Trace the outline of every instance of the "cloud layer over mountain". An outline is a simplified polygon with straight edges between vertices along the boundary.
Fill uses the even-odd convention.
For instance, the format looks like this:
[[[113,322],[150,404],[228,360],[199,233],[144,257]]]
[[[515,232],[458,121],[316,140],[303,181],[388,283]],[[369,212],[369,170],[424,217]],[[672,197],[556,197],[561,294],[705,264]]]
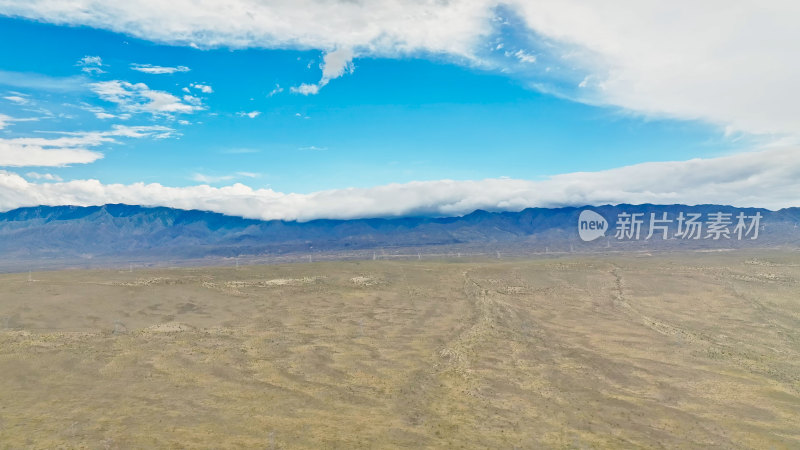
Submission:
[[[797,205],[797,194],[800,190],[800,163],[795,148],[782,148],[709,159],[639,164],[605,171],[562,174],[540,181],[532,181],[500,178],[475,181],[458,181],[444,180],[393,184],[363,189],[336,189],[305,194],[277,192],[269,189],[253,189],[241,184],[218,188],[205,185],[185,187],[168,187],[157,183],[103,184],[96,180],[80,180],[52,183],[32,183],[14,172],[0,171],[0,209],[7,210],[22,206],[47,205],[94,205],[120,203],[205,210],[258,219],[310,220],[320,218],[340,219],[413,215],[447,216],[464,214],[477,209],[500,210],[520,210],[527,207],[598,204],[634,203],[687,204],[710,203],[765,207],[775,209]]]

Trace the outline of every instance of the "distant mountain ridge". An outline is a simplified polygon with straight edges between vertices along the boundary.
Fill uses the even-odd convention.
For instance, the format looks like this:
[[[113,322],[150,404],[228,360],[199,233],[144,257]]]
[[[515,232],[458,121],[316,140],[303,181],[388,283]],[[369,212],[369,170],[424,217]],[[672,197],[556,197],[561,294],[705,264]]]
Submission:
[[[412,217],[335,220],[321,219],[304,222],[248,219],[204,211],[117,204],[99,206],[43,206],[19,208],[0,214],[0,255],[7,266],[16,262],[55,259],[66,261],[92,259],[110,261],[207,258],[258,255],[312,254],[316,252],[347,252],[389,248],[442,249],[493,247],[527,251],[568,249],[582,251],[595,251],[612,246],[617,249],[664,248],[722,248],[748,246],[783,246],[800,247],[800,208],[788,208],[777,211],[755,208],[738,208],[720,205],[607,205],[595,207],[528,208],[518,212],[489,212],[480,210],[458,217]],[[647,218],[652,213],[675,218],[681,212],[707,215],[717,212],[730,213],[733,217],[740,212],[750,215],[761,214],[762,230],[757,240],[653,240],[621,241],[614,238],[614,220],[620,213],[638,213]],[[610,220],[606,238],[584,243],[578,238],[577,221],[580,211],[590,209]],[[672,222],[670,230],[674,232],[676,224]]]

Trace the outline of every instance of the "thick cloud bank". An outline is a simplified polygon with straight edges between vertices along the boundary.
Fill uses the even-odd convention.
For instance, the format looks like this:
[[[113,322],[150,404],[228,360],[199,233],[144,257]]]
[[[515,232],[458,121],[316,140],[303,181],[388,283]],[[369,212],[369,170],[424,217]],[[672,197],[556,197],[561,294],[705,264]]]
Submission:
[[[96,180],[80,180],[52,183],[32,183],[14,172],[0,171],[0,209],[7,210],[22,206],[47,205],[94,205],[120,203],[206,210],[258,219],[310,220],[320,218],[338,219],[399,216],[420,214],[441,216],[460,215],[478,209],[501,210],[520,210],[527,207],[622,203],[715,203],[776,209],[800,205],[800,162],[794,148],[782,148],[709,159],[696,159],[687,161],[643,163],[604,171],[560,174],[541,181],[509,179],[489,179],[474,181],[437,180],[385,185],[362,189],[336,189],[305,194],[276,192],[269,189],[253,189],[241,184],[218,188],[205,185],[186,187],[168,187],[158,184],[103,184]]]

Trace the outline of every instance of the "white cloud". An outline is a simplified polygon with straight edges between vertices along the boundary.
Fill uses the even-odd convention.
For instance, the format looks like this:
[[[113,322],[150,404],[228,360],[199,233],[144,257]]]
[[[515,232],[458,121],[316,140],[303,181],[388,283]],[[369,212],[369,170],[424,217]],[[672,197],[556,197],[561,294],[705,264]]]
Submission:
[[[152,65],[150,64],[131,64],[131,69],[137,71],[150,74],[173,74],[177,72],[186,72],[190,71],[190,68],[183,66],[169,67]]]
[[[130,114],[123,114],[117,115],[109,113],[104,109],[100,107],[86,104],[83,104],[82,109],[83,109],[94,114],[96,118],[103,120],[110,119],[119,118],[125,120],[130,118]]]
[[[351,49],[361,56],[447,55],[451,60],[490,66],[482,52],[494,48],[499,28],[522,22],[524,29],[514,29],[510,34],[532,44],[543,71],[529,74],[531,85],[544,90],[562,90],[559,94],[593,104],[615,105],[644,114],[703,120],[749,132],[797,134],[800,124],[800,90],[795,86],[800,74],[800,26],[800,3],[788,1],[748,2],[674,0],[670,2],[555,0],[387,0],[368,2],[325,0],[296,0],[211,2],[138,0],[119,2],[31,0],[5,0],[0,7],[2,14],[60,24],[83,25],[107,29],[158,42],[206,48],[219,47],[311,48],[320,50]],[[308,95],[318,92],[320,85],[299,86],[296,92]],[[594,82],[580,89],[576,86],[589,74]],[[507,21],[508,15],[517,15],[521,21]],[[546,73],[555,83],[540,80]]]
[[[102,99],[115,104],[124,111],[132,113],[148,113],[155,116],[162,115],[171,115],[177,113],[191,113],[204,108],[197,101],[193,104],[186,103],[179,98],[169,93],[162,91],[152,90],[144,83],[133,84],[125,81],[113,80],[89,84],[91,89]]]
[[[216,176],[203,174],[199,173],[196,173],[191,176],[191,180],[202,183],[208,184],[212,184],[224,181],[228,181],[236,178],[232,175],[228,175]]]
[[[717,158],[640,164],[597,172],[573,173],[558,175],[539,181],[520,180],[505,178],[470,181],[439,180],[387,185],[361,189],[336,189],[305,194],[276,192],[270,189],[254,189],[238,183],[223,187],[200,186],[168,187],[158,184],[103,184],[96,180],[77,180],[61,183],[32,183],[11,172],[0,171],[0,211],[22,206],[47,205],[96,205],[108,203],[122,203],[206,210],[259,219],[309,220],[319,218],[385,217],[424,214],[451,216],[467,213],[477,209],[502,210],[520,210],[527,207],[622,203],[717,203],[738,206],[757,206],[775,209],[797,205],[797,194],[800,190],[800,159],[796,157],[797,147],[771,149]],[[196,173],[195,179],[205,184],[233,179],[235,175],[213,177]]]
[[[346,73],[352,73],[354,69],[352,62],[354,55],[352,49],[346,48],[342,48],[329,52],[324,56],[322,66],[322,77],[320,84],[326,85],[329,80],[340,77]]]
[[[239,178],[256,178],[261,176],[260,174],[251,172],[236,172],[235,174],[221,175],[210,175],[198,173],[194,173],[191,177],[191,180],[206,184],[214,184]]]
[[[107,72],[103,70],[98,67],[83,67],[80,71],[90,74],[100,74],[105,73]]]
[[[8,139],[0,138],[0,167],[31,167],[35,166],[48,167],[60,167],[75,164],[85,164],[95,162],[104,156],[101,152],[93,151],[87,148],[108,144],[117,143],[116,137],[133,138],[142,138],[146,137],[161,139],[172,136],[174,131],[170,128],[162,126],[145,126],[131,127],[119,125],[114,125],[111,130],[99,132],[60,132],[61,137],[55,138],[25,137]]]
[[[284,91],[284,89],[278,84],[276,84],[274,89],[267,95],[267,97],[271,97],[280,93]]]
[[[187,103],[198,106],[202,104],[202,99],[199,99],[201,98],[190,95],[185,95],[181,98]]]
[[[540,34],[563,44],[561,52],[586,75],[592,75],[592,83],[576,95],[585,102],[615,105],[646,114],[707,121],[754,133],[796,133],[800,126],[800,91],[793,86],[800,73],[800,64],[795,56],[800,50],[800,27],[795,26],[800,15],[800,3],[774,1],[765,3],[709,1],[699,4],[691,1],[653,2],[618,1],[601,2],[558,1],[517,2],[518,10],[529,26]]]
[[[519,50],[513,54],[517,59],[524,63],[532,63],[536,62],[537,59],[535,55],[528,53],[523,50]]]
[[[148,137],[158,139],[165,139],[175,136],[175,130],[169,127],[161,125],[135,126],[113,125],[111,130],[98,133],[104,136],[111,136],[131,138],[143,138]]]
[[[336,50],[329,52],[323,57],[323,61],[320,66],[322,70],[322,75],[320,81],[316,84],[310,84],[304,83],[297,87],[291,87],[291,92],[306,95],[314,95],[318,93],[320,89],[328,84],[333,79],[338,78],[347,73],[351,73],[355,70],[352,61],[354,54],[351,48],[341,48]]]
[[[10,95],[12,96],[8,96],[2,97],[5,99],[12,102],[22,105],[26,104],[30,101],[26,98],[18,95]]]
[[[151,41],[205,48],[225,46],[234,48],[253,47],[280,47],[329,49],[342,48],[363,48],[372,52],[407,53],[421,50],[469,56],[480,35],[491,33],[492,2],[480,0],[443,2],[432,0],[385,0],[377,2],[344,2],[333,0],[279,0],[264,2],[249,0],[233,0],[229,2],[197,2],[190,0],[175,0],[168,2],[152,0],[135,0],[119,3],[98,2],[91,0],[58,1],[46,0],[5,0],[2,5],[2,13],[60,24],[84,25],[117,31]]]
[[[0,131],[6,127],[11,123],[14,122],[37,121],[39,118],[16,118],[0,113]]]
[[[210,85],[195,83],[191,84],[190,85],[190,86],[201,91],[203,93],[210,94],[208,93],[213,93],[213,89]]]
[[[62,177],[49,173],[45,173],[29,172],[25,174],[26,177],[37,180],[52,181],[63,181]]]
[[[13,86],[13,87],[58,92],[71,92],[84,91],[87,79],[85,76],[59,77],[52,77],[36,73],[21,72],[0,70],[0,85]]]
[[[91,56],[87,55],[80,59],[75,65],[82,66],[82,71],[90,74],[95,73],[97,74],[104,73],[106,72],[100,68],[104,65],[100,56]]]
[[[55,145],[47,145],[25,144],[19,142],[15,139],[0,139],[0,166],[11,167],[38,166],[47,166],[58,167],[73,164],[82,164],[91,163],[103,157],[102,153],[88,150],[83,148],[69,147],[62,148]]]
[[[298,148],[298,150],[307,151],[323,151],[327,150],[327,147],[323,147],[313,146],[314,145],[310,146],[302,147]]]
[[[242,111],[237,113],[238,116],[245,117],[254,118],[260,115],[261,113],[260,111],[256,111],[246,112]]]
[[[319,92],[320,86],[316,84],[304,83],[296,87],[291,87],[290,89],[292,93],[296,93],[304,95],[315,95]]]
[[[0,130],[4,129],[11,122],[15,120],[11,117],[3,114],[0,114]]]
[[[101,57],[97,56],[91,56],[87,55],[80,59],[77,64],[84,66],[98,66],[98,67],[103,65]]]

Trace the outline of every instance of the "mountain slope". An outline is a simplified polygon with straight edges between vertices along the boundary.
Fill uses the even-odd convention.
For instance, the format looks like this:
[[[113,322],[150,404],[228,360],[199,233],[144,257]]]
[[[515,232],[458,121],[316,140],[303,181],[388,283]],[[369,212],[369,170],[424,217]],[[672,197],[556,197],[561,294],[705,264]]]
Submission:
[[[307,222],[253,220],[202,211],[114,204],[88,207],[64,206],[42,206],[17,209],[0,214],[0,253],[5,261],[55,259],[67,261],[94,258],[113,260],[169,258],[173,259],[266,254],[293,254],[346,251],[383,248],[426,247],[436,248],[489,247],[535,250],[567,248],[582,250],[598,250],[612,246],[622,249],[651,248],[726,248],[746,246],[800,246],[800,207],[775,211],[714,205],[624,205],[577,208],[529,208],[519,212],[490,212],[478,210],[464,216],[443,218],[417,217],[340,220],[315,220]],[[642,238],[648,231],[645,223],[640,239],[619,240],[614,237],[615,220],[620,213],[639,213],[647,220],[652,212],[658,217],[665,213],[673,220],[680,213],[698,213],[705,217],[718,211],[731,214],[762,215],[759,239],[646,240]],[[578,216],[583,209],[592,209],[609,220],[606,237],[593,242],[584,242],[579,239],[577,229]],[[669,226],[670,235],[675,234],[677,225],[674,220]]]

